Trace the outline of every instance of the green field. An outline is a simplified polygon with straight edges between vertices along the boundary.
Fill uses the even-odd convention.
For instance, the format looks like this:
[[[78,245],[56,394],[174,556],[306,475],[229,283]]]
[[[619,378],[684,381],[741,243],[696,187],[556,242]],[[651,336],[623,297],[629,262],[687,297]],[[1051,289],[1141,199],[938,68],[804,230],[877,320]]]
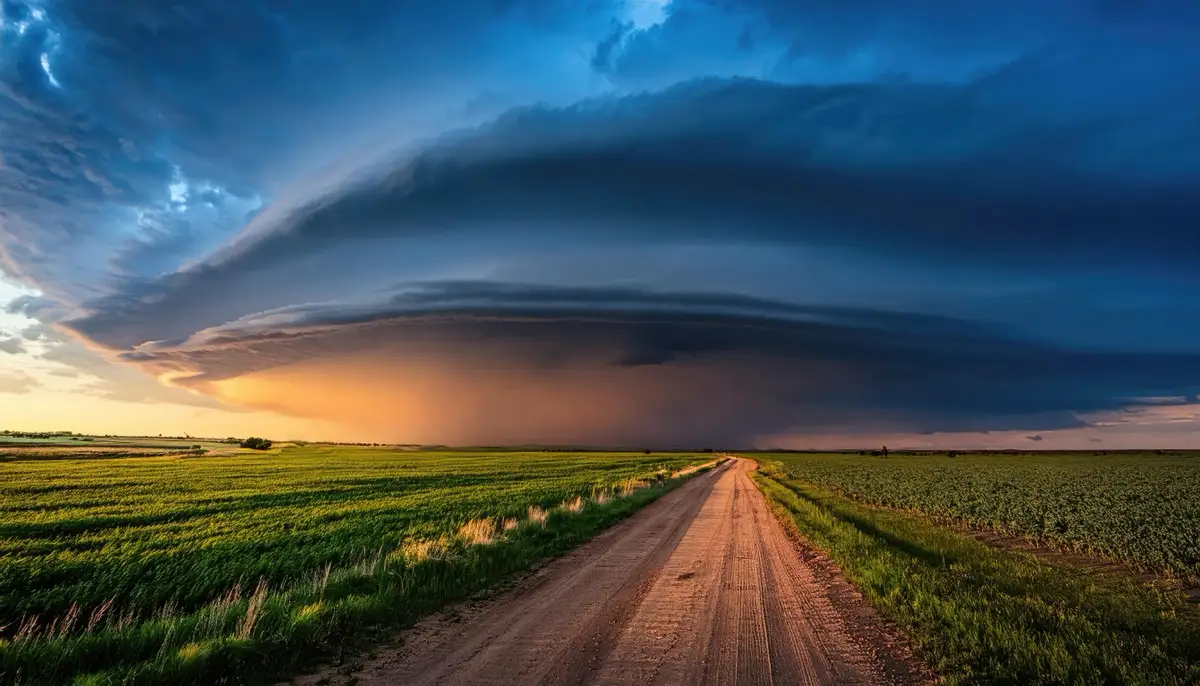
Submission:
[[[878,457],[836,454],[763,454],[757,481],[783,520],[804,538],[826,552],[877,609],[904,629],[922,655],[949,684],[1200,684],[1200,608],[1176,585],[1151,582],[1130,573],[1078,564],[1066,557],[1033,554],[1007,545],[990,544],[944,523],[947,517],[1097,552],[1179,574],[1197,572],[1196,533],[1200,528],[1200,459],[1149,455],[907,456]]]
[[[839,454],[788,457],[786,464],[791,477],[872,504],[916,511],[1006,533],[1033,538],[1042,543],[1119,560],[1146,569],[1168,571],[1200,581],[1200,457],[1145,454],[1115,454],[1047,453],[1027,455],[895,455],[889,458]]]
[[[95,682],[187,683],[238,674],[240,680],[254,681],[293,667],[305,647],[326,648],[365,626],[402,623],[572,546],[671,487],[647,487],[653,477],[712,460],[712,455],[585,453],[426,452],[316,445],[220,457],[22,460],[0,463],[0,681],[35,683]]]

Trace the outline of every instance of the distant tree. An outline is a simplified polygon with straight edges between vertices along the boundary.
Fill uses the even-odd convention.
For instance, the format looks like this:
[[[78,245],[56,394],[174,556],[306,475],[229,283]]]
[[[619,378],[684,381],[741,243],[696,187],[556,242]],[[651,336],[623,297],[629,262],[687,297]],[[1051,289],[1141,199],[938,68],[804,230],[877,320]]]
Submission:
[[[240,447],[258,450],[268,450],[272,445],[272,441],[264,438],[256,437],[249,437],[240,442]]]
[[[651,454],[651,450],[647,449],[645,451],[644,449],[644,454],[649,455]]]

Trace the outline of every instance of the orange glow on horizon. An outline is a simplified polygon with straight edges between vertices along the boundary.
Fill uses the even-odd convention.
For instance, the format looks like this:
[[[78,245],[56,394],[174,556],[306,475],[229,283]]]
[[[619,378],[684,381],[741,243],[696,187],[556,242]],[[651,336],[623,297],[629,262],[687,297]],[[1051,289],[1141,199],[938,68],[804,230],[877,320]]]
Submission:
[[[295,365],[210,383],[207,390],[227,403],[295,416],[321,418],[361,429],[361,434],[395,442],[464,444],[579,443],[599,444],[657,442],[673,436],[708,435],[729,411],[758,402],[755,391],[771,381],[753,368],[746,368],[747,387],[730,389],[731,370],[683,363],[632,367],[575,366],[537,370],[515,365],[452,364],[446,360],[378,353]]]

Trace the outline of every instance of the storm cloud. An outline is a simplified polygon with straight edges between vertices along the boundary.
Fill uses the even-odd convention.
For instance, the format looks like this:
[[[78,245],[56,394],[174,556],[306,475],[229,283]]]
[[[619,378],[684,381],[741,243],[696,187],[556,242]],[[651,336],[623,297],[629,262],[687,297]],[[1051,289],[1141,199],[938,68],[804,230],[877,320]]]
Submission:
[[[1200,213],[1200,159],[1182,147],[1180,165],[1161,177],[1125,184],[1108,170],[1090,166],[1122,133],[1116,124],[1078,129],[989,107],[969,88],[953,86],[784,86],[754,81],[702,81],[654,94],[596,101],[564,110],[536,109],[513,112],[480,129],[452,134],[383,175],[312,203],[234,243],[206,262],[156,280],[135,280],[87,306],[95,311],[72,324],[81,333],[117,348],[186,334],[189,326],[212,326],[257,310],[285,306],[291,298],[316,299],[331,288],[321,273],[351,261],[361,275],[386,271],[407,253],[437,246],[484,243],[494,255],[537,249],[537,244],[767,243],[794,250],[809,247],[847,249],[931,267],[957,263],[1037,269],[1115,269],[1172,274],[1194,290],[1200,244],[1191,224]],[[271,269],[278,274],[275,284],[262,282]],[[173,328],[172,316],[190,319]]]
[[[530,397],[554,398],[580,415],[571,426],[578,441],[610,444],[743,445],[759,436],[838,427],[846,431],[985,431],[1001,429],[1049,430],[1083,426],[1078,414],[1126,407],[1166,392],[1189,394],[1200,388],[1200,355],[1152,355],[1092,353],[1021,342],[976,323],[889,311],[795,306],[757,299],[698,293],[657,293],[623,289],[550,289],[517,284],[433,283],[356,311],[335,303],[263,313],[174,344],[150,344],[125,356],[178,384],[222,395],[224,381],[252,380],[271,388],[287,387],[295,377],[321,378],[311,370],[333,370],[339,389],[354,377],[372,386],[373,410],[354,409],[357,418],[405,428],[403,413],[391,409],[412,405],[413,378],[430,403],[463,422],[452,434],[462,441],[486,441],[500,426],[507,441],[537,443],[546,423],[528,404]],[[304,398],[278,392],[254,400],[275,409],[317,413],[330,395],[319,391]],[[458,414],[454,407],[489,416],[487,427]]]
[[[572,441],[738,444],[772,433],[1014,431],[1025,441],[1088,424],[1091,414],[1138,406],[1150,397],[1193,397],[1200,382],[1200,94],[1200,13],[1189,3],[877,2],[675,1],[383,3],[202,2],[185,10],[151,2],[0,2],[0,267],[31,291],[6,307],[68,334],[107,358],[231,404],[364,422],[376,436],[405,412],[425,418],[395,425],[438,442],[438,433],[469,440]],[[355,411],[297,402],[335,392]],[[444,414],[416,411],[415,384]],[[526,401],[550,414],[513,412]],[[0,347],[21,354],[26,346],[13,338]]]

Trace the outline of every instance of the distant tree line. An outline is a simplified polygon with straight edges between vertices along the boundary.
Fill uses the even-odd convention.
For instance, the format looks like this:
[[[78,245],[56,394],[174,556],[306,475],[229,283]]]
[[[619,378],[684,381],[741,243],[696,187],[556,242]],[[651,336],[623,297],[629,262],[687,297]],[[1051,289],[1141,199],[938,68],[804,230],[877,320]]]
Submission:
[[[29,432],[9,430],[3,430],[0,434],[7,437],[29,439],[48,439],[74,436],[74,432],[68,431],[40,432]]]

